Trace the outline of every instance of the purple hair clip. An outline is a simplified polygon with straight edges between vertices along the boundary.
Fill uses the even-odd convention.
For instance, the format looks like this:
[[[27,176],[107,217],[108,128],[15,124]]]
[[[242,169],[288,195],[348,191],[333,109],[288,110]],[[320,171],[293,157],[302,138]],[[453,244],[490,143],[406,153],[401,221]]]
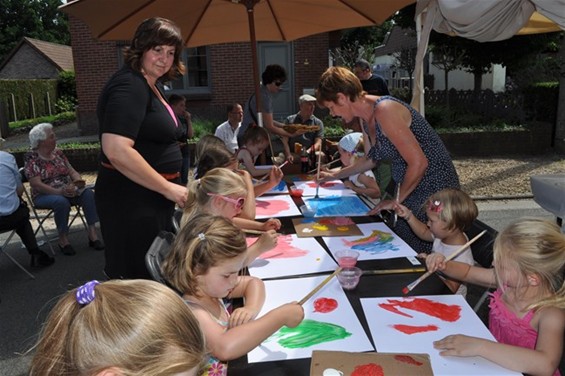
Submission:
[[[443,209],[443,204],[438,200],[432,200],[429,205],[429,209],[431,212],[440,213]]]
[[[76,294],[76,299],[78,303],[84,306],[90,303],[94,300],[95,296],[95,286],[99,284],[100,282],[96,280],[91,281],[86,283],[77,289]]]

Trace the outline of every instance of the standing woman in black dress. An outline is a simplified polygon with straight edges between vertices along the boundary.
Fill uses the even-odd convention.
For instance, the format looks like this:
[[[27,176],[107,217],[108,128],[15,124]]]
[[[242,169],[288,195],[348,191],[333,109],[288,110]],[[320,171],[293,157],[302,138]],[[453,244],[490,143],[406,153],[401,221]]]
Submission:
[[[95,195],[102,233],[106,245],[105,254],[106,258],[105,271],[110,278],[151,278],[144,264],[145,253],[160,230],[171,230],[171,220],[176,203],[182,208],[187,198],[187,188],[178,184],[182,159],[177,140],[178,122],[164,95],[160,79],[173,79],[184,73],[184,66],[180,59],[182,40],[179,28],[171,21],[161,18],[152,18],[144,21],[138,26],[130,46],[124,50],[124,66],[109,79],[99,98],[97,112],[100,128],[100,137],[102,150],[101,163],[95,189]]]

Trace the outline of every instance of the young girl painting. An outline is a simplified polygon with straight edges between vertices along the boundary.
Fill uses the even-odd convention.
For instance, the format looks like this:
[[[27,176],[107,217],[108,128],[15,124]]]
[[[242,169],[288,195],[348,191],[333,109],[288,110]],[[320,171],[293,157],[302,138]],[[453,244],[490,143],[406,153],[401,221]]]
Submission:
[[[190,183],[188,192],[188,196],[181,222],[181,227],[185,227],[192,217],[200,213],[206,213],[221,216],[233,222],[238,228],[251,230],[264,231],[255,243],[249,246],[246,266],[262,253],[271,249],[276,245],[278,235],[275,231],[281,228],[281,222],[277,219],[271,218],[264,222],[260,222],[237,217],[246,199],[247,190],[242,177],[238,174],[226,168],[215,168],[207,173],[204,177]]]
[[[395,208],[396,213],[407,222],[414,233],[422,240],[433,242],[432,251],[439,253],[446,257],[453,253],[461,246],[469,241],[465,231],[469,229],[478,215],[478,208],[472,199],[463,191],[456,189],[445,189],[430,196],[424,205],[428,220],[426,224],[422,222],[405,206],[397,204]],[[466,296],[467,290],[466,286],[459,281],[447,278],[442,278],[452,292]],[[475,264],[470,246],[454,260],[471,265]],[[427,256],[425,254],[421,254],[422,259]]]
[[[253,126],[247,129],[242,138],[242,145],[236,154],[236,158],[241,167],[246,170],[254,177],[264,176],[270,172],[268,169],[261,169],[256,167],[255,164],[258,157],[260,155],[269,147],[269,137],[267,132],[263,127]]]
[[[246,260],[246,241],[241,231],[225,218],[206,214],[197,214],[187,225],[182,227],[173,244],[172,249],[163,264],[163,274],[170,285],[182,293],[184,299],[198,320],[205,336],[208,349],[211,355],[205,375],[227,375],[227,361],[242,356],[254,348],[284,325],[294,327],[302,321],[304,314],[303,308],[296,302],[285,304],[256,319],[265,299],[264,283],[255,277],[237,275]],[[222,298],[234,298],[244,297],[244,306],[235,310],[230,316],[223,303]]]
[[[522,218],[511,224],[499,234],[494,243],[494,268],[488,269],[473,266],[455,261],[445,262],[444,256],[437,252],[427,257],[426,262],[429,270],[440,270],[445,274],[462,281],[487,286],[497,287],[491,298],[489,320],[489,328],[498,342],[461,335],[451,335],[433,343],[434,347],[440,350],[440,354],[446,356],[480,356],[511,370],[532,375],[559,375],[557,368],[562,357],[565,322],[565,286],[564,282],[565,262],[565,235],[561,233],[557,225],[545,220],[533,218]]]
[[[358,132],[354,132],[346,135],[340,139],[338,146],[338,150],[340,154],[340,159],[344,167],[346,167],[354,164],[358,157],[364,155],[364,150],[362,133]],[[379,198],[381,195],[380,189],[373,173],[370,169],[365,172],[349,176],[348,180],[344,182],[345,186],[359,194],[363,194],[371,198]]]

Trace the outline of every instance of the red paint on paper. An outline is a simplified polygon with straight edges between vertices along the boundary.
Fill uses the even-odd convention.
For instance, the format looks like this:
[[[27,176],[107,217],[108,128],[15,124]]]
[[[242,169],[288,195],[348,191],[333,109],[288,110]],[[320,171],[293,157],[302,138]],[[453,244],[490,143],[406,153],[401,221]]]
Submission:
[[[333,182],[323,182],[319,184],[320,187],[323,188],[330,188],[338,184],[339,183]],[[307,185],[312,188],[316,188],[318,186],[318,183],[314,182],[308,182]]]
[[[393,327],[393,328],[403,333],[410,335],[420,333],[433,331],[437,331],[439,329],[438,327],[434,325],[416,326],[410,325],[396,324],[391,326]]]
[[[285,211],[290,209],[290,206],[288,202],[281,200],[271,199],[273,200],[266,201],[260,200],[256,200],[256,215],[271,216],[275,216]]]
[[[351,376],[384,376],[384,372],[381,366],[377,364],[373,363],[367,363],[369,364],[365,364],[356,366],[354,370],[351,374]]]
[[[419,366],[423,365],[423,362],[418,361],[411,356],[407,355],[396,355],[395,354],[394,359],[403,363],[404,363],[412,365]]]
[[[277,246],[270,250],[261,254],[258,258],[265,259],[282,259],[302,257],[309,253],[308,251],[303,249],[297,248],[291,244],[292,239],[291,235],[280,235],[277,239]]]
[[[355,224],[351,218],[347,217],[336,217],[332,218],[323,218],[319,219],[319,223],[324,224],[332,224],[338,226],[342,226],[353,225]]]
[[[328,313],[333,311],[338,307],[338,303],[335,299],[329,298],[319,298],[314,301],[314,312],[324,313]]]
[[[453,322],[457,321],[460,317],[461,309],[460,305],[449,305],[444,303],[438,302],[423,298],[413,298],[415,299],[398,300],[392,299],[388,299],[388,303],[383,303],[379,304],[380,307],[394,313],[409,317],[414,317],[397,309],[399,308],[403,308],[423,313],[440,319],[444,321]]]

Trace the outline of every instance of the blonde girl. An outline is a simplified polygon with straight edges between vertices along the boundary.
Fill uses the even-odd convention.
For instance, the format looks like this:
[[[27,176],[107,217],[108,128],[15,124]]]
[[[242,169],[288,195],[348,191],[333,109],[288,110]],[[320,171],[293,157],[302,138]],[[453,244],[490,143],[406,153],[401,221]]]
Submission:
[[[364,155],[363,136],[361,132],[355,132],[346,135],[340,139],[338,146],[338,150],[340,154],[340,159],[344,168],[354,164],[359,157]],[[347,180],[344,182],[345,186],[359,194],[363,194],[371,198],[379,198],[381,195],[380,189],[373,173],[370,169],[366,171],[349,176]]]
[[[264,284],[259,278],[238,275],[246,260],[246,241],[242,233],[226,218],[204,214],[197,214],[181,229],[174,242],[171,251],[163,263],[163,275],[171,286],[182,293],[183,298],[191,309],[198,320],[206,338],[206,343],[211,356],[205,375],[227,375],[227,366],[226,361],[240,357],[254,348],[284,325],[294,327],[300,323],[304,314],[302,307],[296,303],[285,304],[256,319],[265,299]],[[246,304],[229,315],[221,299],[243,297]]]
[[[95,375],[99,376],[122,375],[157,375],[161,376],[184,375],[197,375],[206,357],[204,338],[196,319],[179,296],[162,284],[147,280],[112,280],[101,283],[92,281],[65,294],[53,308],[42,330],[31,365],[30,375],[54,375]]]
[[[249,247],[248,252],[249,257],[245,265],[251,262],[262,253],[273,248],[276,244],[278,235],[275,230],[281,229],[281,222],[277,219],[270,218],[265,222],[260,222],[237,217],[247,198],[247,189],[242,176],[226,168],[215,168],[208,172],[205,176],[189,183],[188,198],[184,208],[184,212],[180,227],[184,227],[191,217],[202,212],[227,218],[240,228],[254,230],[265,231],[254,244]]]
[[[395,208],[396,213],[405,220],[416,235],[424,241],[433,242],[432,251],[439,253],[446,257],[453,253],[469,240],[465,233],[471,226],[478,215],[478,208],[468,194],[458,189],[445,189],[431,195],[424,205],[428,223],[421,222],[405,205],[397,204]],[[466,286],[459,281],[447,278],[442,278],[452,292],[466,296],[467,290]],[[474,265],[474,260],[471,249],[468,248],[454,260],[470,265]],[[419,256],[424,259],[427,255],[422,252]]]
[[[498,342],[461,335],[449,336],[434,343],[434,347],[440,350],[440,355],[451,356],[480,356],[511,370],[532,375],[559,375],[558,366],[563,354],[563,339],[565,327],[565,286],[564,282],[565,262],[565,236],[555,224],[542,219],[532,218],[522,218],[511,224],[499,234],[494,244],[494,269],[488,269],[472,266],[454,261],[445,262],[443,255],[434,254],[426,259],[427,266],[432,270],[440,270],[447,275],[462,281],[497,288],[491,298],[489,322],[489,328]]]

